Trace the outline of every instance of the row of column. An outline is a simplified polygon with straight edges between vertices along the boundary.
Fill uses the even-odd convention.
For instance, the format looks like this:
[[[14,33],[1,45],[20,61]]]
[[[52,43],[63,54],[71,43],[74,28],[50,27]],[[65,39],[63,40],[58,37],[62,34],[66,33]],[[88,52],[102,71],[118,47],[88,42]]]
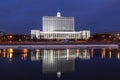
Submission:
[[[82,33],[45,33],[43,35],[45,40],[46,39],[82,39],[83,35],[82,37]]]

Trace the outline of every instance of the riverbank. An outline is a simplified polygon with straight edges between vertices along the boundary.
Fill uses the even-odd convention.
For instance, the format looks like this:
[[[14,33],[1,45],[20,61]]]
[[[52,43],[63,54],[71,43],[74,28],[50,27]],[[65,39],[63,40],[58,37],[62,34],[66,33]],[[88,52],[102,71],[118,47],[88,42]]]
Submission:
[[[92,48],[96,49],[103,48],[110,49],[108,48],[117,49],[119,48],[119,44],[115,43],[95,43],[81,42],[83,43],[77,42],[70,42],[72,43],[62,42],[63,43],[59,42],[11,42],[9,43],[0,43],[0,49],[7,48],[22,49],[23,48],[34,49],[38,48],[43,49],[52,49],[52,48],[56,49],[60,48],[58,49],[71,48]]]
[[[53,42],[37,42],[29,41],[25,41],[23,42],[0,42],[0,45],[66,45],[64,44],[69,45],[76,45],[80,44],[78,45],[83,44],[91,44],[89,45],[94,44],[98,45],[103,44],[115,44],[119,45],[119,43],[117,42],[90,42],[84,41],[70,42],[55,42],[57,41]]]

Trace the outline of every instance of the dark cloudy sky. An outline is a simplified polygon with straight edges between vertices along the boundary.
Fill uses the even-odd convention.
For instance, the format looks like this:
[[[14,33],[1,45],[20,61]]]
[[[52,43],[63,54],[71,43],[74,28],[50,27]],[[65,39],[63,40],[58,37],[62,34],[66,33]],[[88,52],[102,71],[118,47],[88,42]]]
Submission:
[[[120,0],[0,0],[0,31],[4,31],[10,33],[30,33],[30,30],[33,29],[38,29],[42,30],[42,16],[51,15],[51,16],[55,16],[57,11],[60,10],[63,16],[74,16],[75,18],[75,26],[77,31],[85,29],[90,29],[92,33],[102,32],[115,31],[120,31]]]

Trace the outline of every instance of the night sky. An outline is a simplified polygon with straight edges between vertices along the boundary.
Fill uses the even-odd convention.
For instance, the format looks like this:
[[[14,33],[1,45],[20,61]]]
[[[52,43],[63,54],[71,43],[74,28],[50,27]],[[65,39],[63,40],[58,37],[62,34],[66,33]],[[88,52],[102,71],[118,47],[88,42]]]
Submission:
[[[42,30],[42,16],[56,16],[57,11],[58,11],[59,9],[62,14],[62,16],[74,16],[75,18],[75,30],[77,31],[85,29],[89,29],[93,33],[109,32],[120,31],[120,0],[0,0],[0,31],[2,31],[10,33],[25,33],[29,34],[31,29],[38,29]]]

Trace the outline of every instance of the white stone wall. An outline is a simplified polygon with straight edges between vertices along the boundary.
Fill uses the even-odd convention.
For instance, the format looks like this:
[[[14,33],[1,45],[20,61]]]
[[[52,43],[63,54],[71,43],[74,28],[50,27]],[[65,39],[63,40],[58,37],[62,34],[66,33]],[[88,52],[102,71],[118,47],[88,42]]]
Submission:
[[[90,36],[90,31],[81,31],[77,32],[40,32],[40,34],[43,38],[44,39],[88,39]]]
[[[90,36],[90,31],[89,30],[85,30],[77,32],[40,32],[40,30],[31,30],[31,39],[35,38],[36,37],[38,39],[88,39]]]
[[[40,30],[31,30],[31,39],[35,38],[40,39]]]

